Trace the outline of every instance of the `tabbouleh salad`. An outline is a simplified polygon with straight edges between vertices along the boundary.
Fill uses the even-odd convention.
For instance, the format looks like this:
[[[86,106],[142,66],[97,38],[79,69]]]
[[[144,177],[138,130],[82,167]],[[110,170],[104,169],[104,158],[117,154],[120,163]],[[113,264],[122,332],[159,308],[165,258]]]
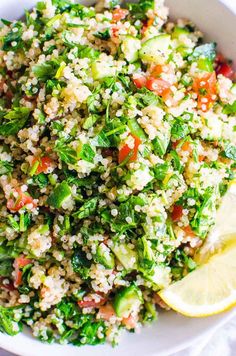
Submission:
[[[115,345],[123,328],[132,331],[157,318],[157,307],[166,307],[157,292],[195,269],[194,253],[202,244],[215,220],[216,210],[235,173],[236,147],[236,86],[233,82],[234,74],[230,62],[217,52],[215,43],[203,43],[202,35],[190,21],[178,20],[176,24],[168,20],[168,11],[162,0],[141,0],[137,3],[120,5],[117,0],[105,0],[97,3],[95,7],[86,7],[67,0],[39,1],[32,12],[26,12],[24,22],[3,20],[0,35],[0,246],[0,330],[14,336],[26,325],[30,327],[34,336],[45,342],[71,343],[77,345],[104,343],[105,339]]]

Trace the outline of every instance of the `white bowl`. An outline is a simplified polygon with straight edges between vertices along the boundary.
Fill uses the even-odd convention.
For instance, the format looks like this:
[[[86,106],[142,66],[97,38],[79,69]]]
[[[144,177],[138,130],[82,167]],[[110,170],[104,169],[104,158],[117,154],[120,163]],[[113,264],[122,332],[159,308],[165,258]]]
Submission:
[[[236,315],[236,310],[219,315],[206,318],[194,319],[184,317],[173,312],[160,312],[159,321],[148,327],[143,328],[139,334],[125,334],[118,347],[112,349],[110,345],[95,346],[97,347],[86,346],[80,348],[68,345],[63,346],[55,344],[51,345],[41,343],[32,337],[28,331],[13,337],[0,333],[0,347],[23,356],[40,356],[45,355],[62,356],[66,355],[73,356],[90,356],[94,353],[97,356],[165,356],[183,349],[191,345],[205,335],[212,332],[235,315]],[[194,21],[206,36],[207,39],[218,42],[218,49],[229,58],[236,59],[236,38],[235,34],[236,14],[236,4],[235,0],[224,0],[227,6],[220,1],[216,0],[166,0],[167,5],[170,6],[171,14],[172,18],[186,17]],[[36,2],[36,0],[0,0],[0,18],[15,19],[23,15],[24,9],[30,9]],[[85,1],[84,3],[91,3],[94,1]]]

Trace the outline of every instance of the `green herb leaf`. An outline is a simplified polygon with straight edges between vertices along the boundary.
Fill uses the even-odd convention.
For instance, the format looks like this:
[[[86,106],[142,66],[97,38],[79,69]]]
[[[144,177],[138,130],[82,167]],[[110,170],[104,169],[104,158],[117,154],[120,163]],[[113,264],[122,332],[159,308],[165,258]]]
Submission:
[[[21,331],[22,331],[22,327],[21,323],[15,321],[14,316],[14,309],[12,308],[6,308],[2,306],[0,306],[0,331],[8,334],[12,336],[16,335],[17,334]]]
[[[5,121],[4,123],[0,125],[0,135],[7,136],[11,135],[15,135],[18,131],[24,127],[29,118],[31,109],[24,107],[17,107],[5,114],[4,119],[5,117]]]
[[[74,217],[78,219],[83,219],[87,217],[89,217],[95,213],[96,211],[97,206],[98,202],[98,198],[96,197],[94,198],[88,199],[80,208],[80,209],[73,214]]]
[[[33,185],[37,185],[40,189],[43,188],[45,188],[48,184],[48,178],[46,174],[42,173],[35,175],[32,177],[32,181]]]
[[[225,105],[223,109],[223,113],[227,115],[232,115],[236,114],[236,102],[235,100],[233,104],[229,104]]]
[[[72,266],[74,271],[80,274],[80,275],[83,279],[87,279],[89,276],[89,270],[91,266],[91,261],[87,259],[86,254],[85,252],[78,248],[77,248],[72,256],[71,261]]]
[[[0,160],[0,176],[2,175],[6,175],[10,174],[13,170],[13,166],[12,163],[8,162],[9,161],[4,161]]]
[[[78,157],[88,162],[93,163],[93,160],[95,156],[95,153],[91,146],[88,144],[83,144],[83,145],[80,152],[79,153]]]
[[[11,275],[13,270],[12,263],[13,265],[13,260],[11,259],[6,259],[8,260],[1,261],[0,264],[0,276],[3,277],[11,277]]]
[[[176,119],[171,130],[171,134],[172,138],[176,139],[177,140],[186,137],[189,133],[189,129],[188,124],[183,122],[184,121],[180,119]]]
[[[99,31],[95,33],[94,32],[94,36],[103,40],[107,40],[110,39],[111,35],[110,37],[110,32],[108,28],[107,29],[101,32],[102,31]]]
[[[228,143],[225,148],[226,149],[222,152],[222,156],[223,156],[236,161],[236,146],[229,143]]]
[[[65,142],[57,140],[56,143],[56,144],[54,149],[57,153],[60,159],[67,164],[71,164],[71,165],[75,164],[78,160],[77,152],[66,144]]]
[[[2,49],[5,51],[14,51],[22,47],[23,47],[24,43],[22,40],[23,28],[22,23],[17,21],[3,39],[3,44]]]
[[[102,131],[97,135],[96,140],[97,138],[97,146],[100,147],[110,147],[111,144],[109,139],[106,135],[104,131]]]
[[[86,46],[82,46],[82,45],[78,47],[78,57],[81,58],[89,58],[94,60],[98,58],[100,55],[100,51],[97,50],[93,48]]]
[[[167,174],[169,169],[169,165],[168,162],[164,162],[166,163],[160,164],[158,165],[153,168],[155,178],[159,181],[163,181]]]
[[[83,124],[83,128],[87,130],[92,127],[93,127],[93,126],[99,118],[99,116],[95,114],[88,116],[85,120]]]
[[[138,93],[134,95],[137,100],[137,104],[139,108],[143,108],[147,106],[153,105],[157,105],[160,101],[160,100],[157,95],[153,93],[153,92],[145,88],[141,88],[143,89],[138,90]]]
[[[35,76],[41,81],[45,82],[55,76],[56,73],[59,67],[59,64],[54,61],[46,61],[46,62],[33,66],[32,70]]]

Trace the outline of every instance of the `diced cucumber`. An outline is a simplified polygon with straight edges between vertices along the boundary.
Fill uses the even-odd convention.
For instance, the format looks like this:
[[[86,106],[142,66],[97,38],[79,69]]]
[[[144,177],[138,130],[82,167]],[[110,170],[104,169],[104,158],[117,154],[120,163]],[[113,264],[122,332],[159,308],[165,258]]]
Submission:
[[[42,225],[37,229],[38,233],[43,235],[44,234],[49,231],[49,225],[47,224],[43,225]]]
[[[144,306],[145,308],[144,318],[144,322],[148,322],[153,321],[157,319],[157,311],[154,303],[149,302],[145,302]]]
[[[139,53],[140,54],[140,58],[145,62],[159,64],[164,64],[166,61],[169,55],[169,49],[171,42],[171,38],[168,34],[164,34],[162,35],[156,36],[150,39],[143,43],[141,49]]]
[[[132,134],[141,139],[144,140],[146,139],[146,135],[144,131],[135,118],[130,118],[128,122],[128,126]]]
[[[96,80],[102,79],[106,77],[111,77],[115,76],[116,72],[116,69],[108,63],[104,61],[100,61],[96,60],[98,61],[93,62],[91,66],[92,74],[93,79]]]
[[[117,258],[119,260],[126,270],[133,270],[137,269],[137,252],[126,245],[127,244],[121,243],[123,244],[117,244],[112,247],[112,250],[115,255]]]
[[[62,205],[65,200],[71,196],[71,190],[69,186],[66,181],[64,181],[59,184],[58,184],[54,190],[50,195],[47,200],[48,205],[51,206],[55,208],[61,208]]]
[[[105,266],[105,267],[109,269],[113,269],[115,265],[115,259],[113,254],[109,248],[103,243],[101,243],[98,247],[96,257],[98,262]]]
[[[185,28],[177,26],[174,29],[174,30],[172,34],[172,38],[175,39],[180,39],[178,38],[182,35],[189,35],[190,32]]]
[[[141,41],[133,36],[127,35],[123,41],[121,45],[121,49],[124,55],[124,57],[128,62],[132,63],[138,60],[139,55],[139,51],[141,47]]]
[[[236,83],[234,83],[231,88],[230,90],[235,96],[236,94]]]
[[[178,47],[177,46],[176,51],[181,54],[184,59],[188,57],[192,52],[192,49],[183,45],[182,45]]]
[[[114,299],[113,306],[117,316],[122,318],[123,317],[128,317],[131,313],[133,311],[140,307],[140,306],[143,302],[143,300],[142,293],[140,289],[134,285],[130,285],[132,286],[126,287],[124,288],[117,293]]]
[[[154,290],[158,290],[167,287],[170,283],[170,273],[169,269],[162,266],[155,266],[154,269],[154,273],[152,274],[145,274],[144,272],[144,278],[148,280],[153,283],[153,288]]]
[[[199,58],[197,62],[198,66],[199,69],[203,71],[209,72],[213,72],[213,61],[211,59],[207,58]]]

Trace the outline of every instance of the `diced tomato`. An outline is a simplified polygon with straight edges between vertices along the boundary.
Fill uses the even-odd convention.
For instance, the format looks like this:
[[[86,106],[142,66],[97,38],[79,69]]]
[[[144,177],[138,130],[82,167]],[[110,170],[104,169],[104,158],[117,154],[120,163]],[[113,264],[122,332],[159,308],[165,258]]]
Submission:
[[[209,110],[212,106],[216,99],[217,89],[217,84],[215,71],[211,73],[207,73],[202,76],[195,78],[194,82],[193,83],[193,90],[197,93],[198,97],[198,108],[205,112]]]
[[[37,169],[35,173],[37,175],[41,173],[45,173],[49,170],[48,169],[52,167],[52,164],[53,162],[51,158],[47,156],[43,156],[45,157],[37,157],[33,158],[32,162],[32,166],[37,162],[39,163]]]
[[[91,295],[91,299],[85,300],[78,301],[78,304],[80,308],[86,308],[95,307],[99,307],[106,303],[107,299],[106,297],[100,296],[98,297],[100,297],[99,301],[95,301],[92,297]],[[89,297],[87,295],[86,299]]]
[[[172,142],[172,148],[176,149],[180,142],[180,140],[176,140],[175,142]]]
[[[127,156],[131,155],[130,156],[128,161],[135,161],[137,160],[138,152],[139,145],[141,144],[141,140],[139,138],[132,134],[129,135],[132,136],[134,140],[134,147],[133,149],[131,148],[126,144],[119,150],[118,160],[119,164],[123,162],[127,157]]]
[[[201,162],[205,159],[205,155],[199,155],[198,157],[198,161]]]
[[[121,20],[125,19],[125,18],[128,14],[130,12],[126,9],[124,9],[118,8],[114,10],[112,14],[112,20],[113,22],[117,22]]]
[[[166,81],[160,78],[149,77],[146,84],[146,88],[156,93],[157,95],[162,96],[167,94],[170,92],[170,88],[171,84]]]
[[[171,219],[172,217],[173,222],[176,222],[180,220],[183,215],[183,207],[179,205],[174,205],[173,210],[171,214]]]
[[[22,273],[21,268],[25,267],[27,265],[32,263],[32,260],[28,259],[24,256],[23,255],[18,257],[17,257],[14,262],[15,273],[15,277],[14,286],[17,287],[21,285],[22,281]]]
[[[182,144],[181,148],[184,152],[185,151],[191,152],[192,150],[192,148],[190,142],[186,141]]]
[[[160,75],[164,73],[169,74],[173,72],[173,71],[172,67],[168,64],[164,64],[166,65],[155,65],[150,68],[151,76],[154,77],[160,77]]]
[[[186,141],[181,145],[180,142],[182,141],[180,140],[176,140],[178,141],[172,142],[172,146],[175,150],[179,144],[180,144],[180,146],[179,146],[181,150],[186,151],[192,152],[192,148],[190,142]]]
[[[122,319],[122,324],[126,326],[126,328],[130,330],[130,329],[134,329],[137,323],[135,319],[132,315],[131,315],[127,317]]]
[[[225,58],[221,53],[217,53],[216,57],[215,58],[215,62],[217,63],[221,63],[225,62]]]
[[[196,236],[194,232],[190,226],[190,225],[187,226],[183,228],[183,229],[186,235],[192,237]]]
[[[230,79],[233,79],[235,71],[234,73],[234,71],[232,67],[227,63],[222,63],[218,65],[216,69],[216,73],[217,75],[221,74]]]
[[[101,319],[108,321],[114,316],[116,315],[113,307],[111,304],[106,304],[102,306],[99,309],[99,315]]]
[[[154,19],[155,18],[151,18],[149,19],[143,23],[143,26],[141,30],[141,34],[144,35],[148,28],[153,25]]]
[[[140,76],[136,76],[132,78],[133,82],[138,89],[139,89],[146,86],[147,80],[147,78],[145,76],[141,75]]]
[[[117,26],[113,26],[111,27],[112,37],[118,37],[118,33],[120,29],[121,28]]]
[[[26,266],[27,265],[32,263],[32,260],[27,258],[23,255],[18,257],[17,257],[14,262],[14,266],[16,265],[20,268],[22,268]]]
[[[28,204],[32,204],[35,208],[36,205],[32,197],[26,193],[22,192],[21,189],[22,188],[17,188],[14,190],[18,193],[18,197],[16,198],[12,198],[8,199],[7,203],[7,207],[10,211],[15,212],[19,211],[21,208]]]

